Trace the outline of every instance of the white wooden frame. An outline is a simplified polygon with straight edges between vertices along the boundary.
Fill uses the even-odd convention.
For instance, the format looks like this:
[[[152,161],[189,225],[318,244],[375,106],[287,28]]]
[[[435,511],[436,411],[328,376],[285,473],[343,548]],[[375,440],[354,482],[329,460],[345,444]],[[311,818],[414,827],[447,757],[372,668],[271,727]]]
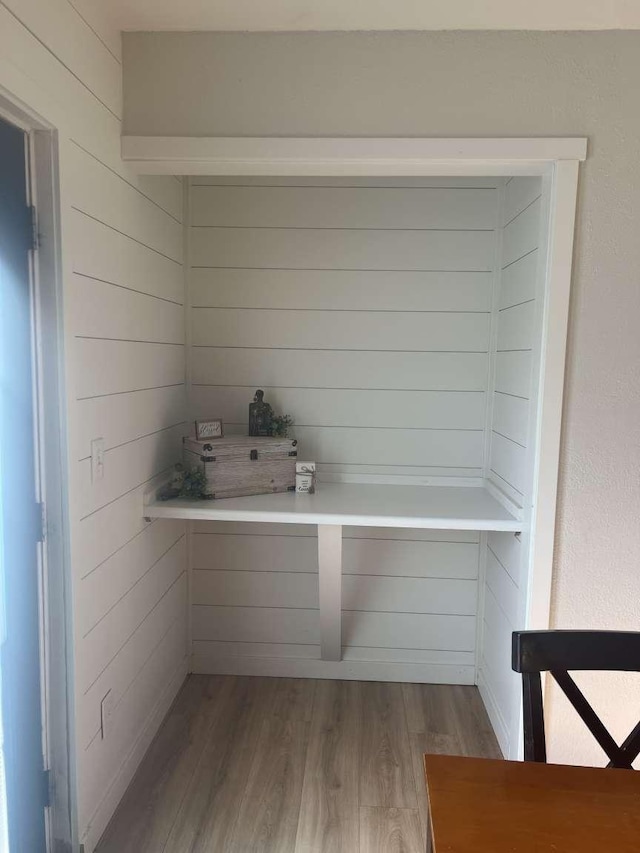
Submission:
[[[35,444],[38,500],[44,504],[46,514],[43,519],[44,539],[40,554],[41,588],[41,653],[43,752],[50,773],[51,806],[45,815],[48,849],[76,849],[77,837],[74,725],[72,600],[69,550],[70,534],[68,512],[69,500],[66,453],[67,435],[64,372],[60,213],[57,136],[54,127],[0,86],[0,116],[28,133],[30,154],[30,194],[38,214],[37,230],[47,238],[33,256],[35,369],[34,388],[36,435]]]

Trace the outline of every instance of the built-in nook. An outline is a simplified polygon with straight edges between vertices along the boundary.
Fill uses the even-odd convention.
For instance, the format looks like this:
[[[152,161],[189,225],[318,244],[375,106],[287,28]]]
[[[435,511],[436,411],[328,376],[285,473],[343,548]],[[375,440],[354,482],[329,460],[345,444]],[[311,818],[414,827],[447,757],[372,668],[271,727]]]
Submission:
[[[221,417],[227,432],[246,432],[248,404],[259,387],[276,409],[293,415],[300,456],[317,462],[319,486],[316,495],[276,495],[211,502],[159,501],[151,487],[140,510],[146,518],[188,519],[192,664],[193,672],[478,685],[504,754],[517,756],[520,708],[518,682],[510,670],[510,632],[531,624],[531,602],[542,598],[533,588],[536,512],[541,467],[554,467],[553,446],[559,426],[559,408],[548,436],[550,455],[542,461],[543,387],[550,330],[552,245],[559,215],[570,234],[574,208],[563,200],[554,166],[529,166],[455,169],[453,175],[414,176],[338,175],[219,174],[197,175],[195,162],[186,181],[186,237],[188,312],[188,418]],[[140,164],[139,140],[125,140],[124,151]],[[559,338],[562,363],[565,329],[561,311]],[[551,389],[546,413],[559,405]],[[575,170],[567,192],[575,195]]]

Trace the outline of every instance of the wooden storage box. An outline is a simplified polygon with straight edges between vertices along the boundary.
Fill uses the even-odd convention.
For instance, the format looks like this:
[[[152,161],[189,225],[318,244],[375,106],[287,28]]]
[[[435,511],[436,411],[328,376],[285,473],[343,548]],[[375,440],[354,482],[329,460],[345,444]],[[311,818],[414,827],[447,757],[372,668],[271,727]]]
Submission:
[[[202,467],[205,473],[208,493],[213,498],[224,498],[291,491],[295,491],[296,473],[297,441],[292,439],[272,437],[230,436],[220,439],[199,441],[192,437],[183,437],[183,459],[187,468]]]

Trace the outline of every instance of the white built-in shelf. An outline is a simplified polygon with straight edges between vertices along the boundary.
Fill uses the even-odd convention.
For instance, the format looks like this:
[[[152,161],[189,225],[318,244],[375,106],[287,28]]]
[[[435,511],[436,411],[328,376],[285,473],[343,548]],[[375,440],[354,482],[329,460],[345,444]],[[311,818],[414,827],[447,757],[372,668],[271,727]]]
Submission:
[[[355,526],[520,532],[523,524],[483,487],[443,486],[415,486],[320,483],[314,495],[289,493],[264,495],[207,501],[179,499],[163,501],[147,497],[143,510],[145,518],[165,518],[193,520],[251,522],[318,525],[318,567],[321,658],[326,661],[340,661],[342,648],[341,618],[342,580],[342,526]]]
[[[144,505],[145,517],[221,521],[354,526],[520,532],[523,524],[483,487],[441,486],[412,486],[320,483],[314,495],[284,493],[206,501],[178,499],[164,501],[153,499]]]

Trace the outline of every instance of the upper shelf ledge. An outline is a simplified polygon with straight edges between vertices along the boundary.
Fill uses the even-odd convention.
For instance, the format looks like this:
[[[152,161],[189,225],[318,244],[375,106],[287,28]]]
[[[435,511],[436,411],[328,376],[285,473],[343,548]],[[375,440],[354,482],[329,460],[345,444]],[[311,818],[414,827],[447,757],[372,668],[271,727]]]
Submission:
[[[167,518],[212,521],[228,521],[326,525],[521,532],[524,525],[483,487],[441,486],[397,486],[362,484],[342,484],[320,483],[314,495],[289,493],[264,495],[208,501],[179,499],[164,501],[149,497],[142,512],[146,518]]]

